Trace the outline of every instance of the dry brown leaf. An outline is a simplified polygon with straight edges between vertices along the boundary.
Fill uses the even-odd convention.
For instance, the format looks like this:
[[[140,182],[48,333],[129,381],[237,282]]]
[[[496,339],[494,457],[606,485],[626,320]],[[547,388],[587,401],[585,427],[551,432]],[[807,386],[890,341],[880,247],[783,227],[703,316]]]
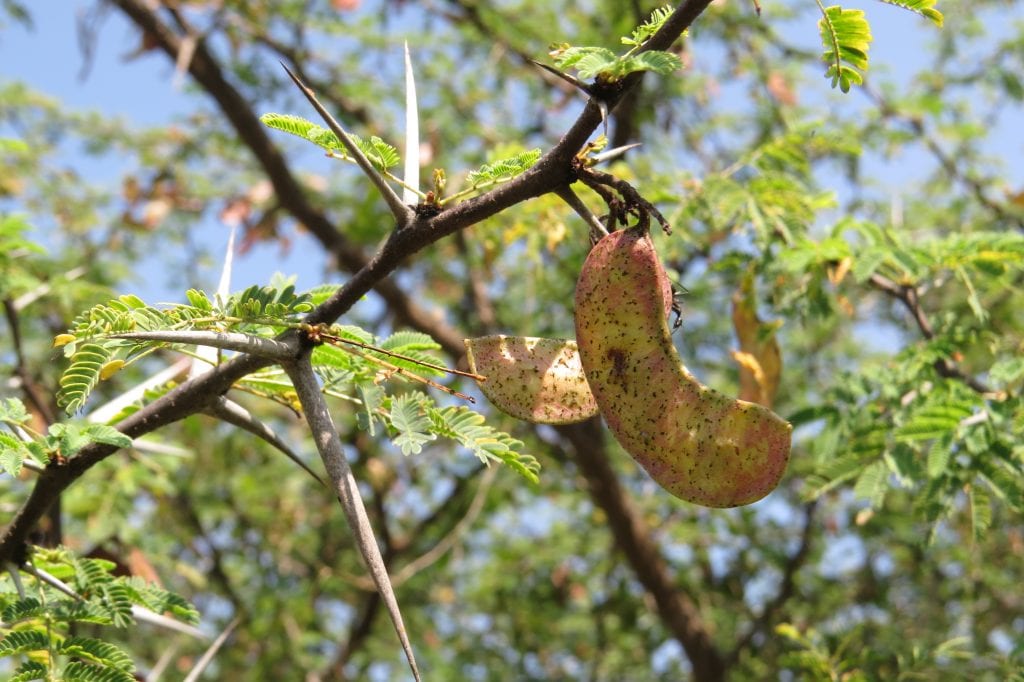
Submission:
[[[741,349],[732,355],[740,367],[740,398],[771,408],[778,390],[782,368],[781,356],[774,329],[776,325],[762,323],[756,313],[756,298],[752,276],[749,272],[744,278],[739,289],[732,296],[733,305],[732,318]]]

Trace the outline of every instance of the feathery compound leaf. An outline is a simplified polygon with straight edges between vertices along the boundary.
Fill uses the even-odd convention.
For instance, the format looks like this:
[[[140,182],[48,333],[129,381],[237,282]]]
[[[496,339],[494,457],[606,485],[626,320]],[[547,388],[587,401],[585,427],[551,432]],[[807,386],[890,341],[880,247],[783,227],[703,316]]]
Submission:
[[[468,185],[475,188],[486,184],[507,181],[521,174],[534,165],[539,158],[541,153],[540,149],[533,149],[509,158],[485,164],[478,169],[469,173],[466,179]]]
[[[818,5],[822,12],[822,19],[818,22],[824,51],[821,58],[829,65],[824,76],[832,79],[832,87],[839,86],[844,93],[849,91],[851,84],[861,85],[863,78],[861,72],[868,68],[868,52],[872,38],[869,25],[862,10],[845,9],[837,5],[826,8],[819,1]]]
[[[135,676],[131,673],[115,668],[103,667],[78,661],[74,661],[65,666],[63,673],[63,681],[68,682],[135,682]]]
[[[522,442],[501,431],[496,430],[484,424],[484,417],[464,406],[455,406],[442,409],[432,408],[428,410],[428,415],[433,425],[433,432],[458,442],[472,451],[482,462],[489,464],[492,460],[502,462],[533,483],[538,483],[540,466],[538,461],[531,455],[521,452]]]
[[[0,642],[0,656],[10,656],[14,654],[48,649],[49,643],[49,639],[44,632],[36,630],[20,630],[9,632]]]
[[[622,59],[616,67],[615,78],[621,78],[631,73],[641,71],[650,71],[664,75],[672,73],[682,68],[682,62],[679,57],[672,53],[661,51],[647,51]]]
[[[29,420],[29,415],[23,403],[19,400],[15,398],[8,398],[0,401],[0,422],[4,422],[12,424],[23,424]]]
[[[296,115],[271,113],[267,113],[260,116],[260,121],[267,126],[296,136],[310,141],[309,134],[311,130],[318,129],[322,129],[318,124]]]
[[[38,680],[46,680],[49,674],[49,669],[45,664],[34,661],[28,661],[22,665],[16,670],[14,675],[9,682],[30,682]]]
[[[28,450],[24,443],[19,439],[7,433],[0,432],[0,470],[12,476],[18,476],[20,472],[25,458],[28,454]],[[10,620],[5,617],[4,620]]]
[[[57,395],[58,404],[71,414],[83,407],[93,389],[100,380],[100,374],[103,367],[111,358],[114,350],[109,344],[88,343],[81,346],[74,354],[71,359],[71,365],[63,374],[60,380],[60,388]]]
[[[865,468],[858,478],[853,490],[855,497],[868,500],[872,507],[876,508],[880,507],[887,488],[889,469],[883,461],[876,461]]]
[[[30,619],[38,617],[43,614],[45,610],[42,604],[37,598],[31,598],[19,599],[9,604],[4,608],[0,617],[8,627],[14,624],[18,621]]]
[[[979,540],[990,527],[992,519],[992,510],[990,496],[986,489],[978,485],[974,485],[970,487],[969,495],[970,499],[971,521],[972,534],[975,541]]]
[[[440,350],[440,345],[434,339],[427,334],[408,330],[402,330],[392,334],[378,344],[380,348],[397,353],[406,353],[410,351],[421,350]]]
[[[417,454],[421,451],[424,444],[435,439],[435,435],[427,432],[431,425],[425,413],[426,404],[424,398],[417,394],[411,393],[393,397],[390,413],[390,423],[398,431],[398,435],[392,440],[400,447],[404,455]]]
[[[566,46],[550,53],[557,67],[561,69],[578,68],[582,61],[587,60],[586,64],[611,64],[619,58],[614,52],[606,48],[598,47],[588,47]]]
[[[94,638],[74,636],[76,637],[69,637],[59,644],[57,651],[72,658],[76,658],[106,667],[129,672],[134,672],[135,666],[130,656],[117,646]]]
[[[633,30],[631,36],[621,38],[622,44],[628,45],[634,47],[639,47],[658,31],[671,14],[672,10],[671,6],[666,5],[654,10],[648,20]]]
[[[936,3],[935,0],[878,0],[881,2],[899,7],[910,11],[920,15],[930,20],[938,27],[942,27],[944,22],[944,16],[940,11],[934,8]]]
[[[152,611],[156,613],[169,615],[185,623],[196,626],[200,620],[199,611],[190,603],[182,597],[178,595],[163,589],[152,583],[146,583],[140,578],[134,577],[127,580],[128,584],[133,587],[140,602]]]
[[[372,135],[368,143],[358,138],[354,138],[357,144],[370,161],[377,165],[380,169],[385,170],[395,166],[399,164],[401,159],[396,148],[385,142],[380,138]]]
[[[267,113],[260,117],[261,122],[270,127],[299,137],[350,161],[355,161],[348,154],[343,144],[334,132],[302,117],[288,114]],[[383,171],[398,164],[400,159],[396,148],[375,136],[366,141],[349,132],[348,135],[373,164]]]

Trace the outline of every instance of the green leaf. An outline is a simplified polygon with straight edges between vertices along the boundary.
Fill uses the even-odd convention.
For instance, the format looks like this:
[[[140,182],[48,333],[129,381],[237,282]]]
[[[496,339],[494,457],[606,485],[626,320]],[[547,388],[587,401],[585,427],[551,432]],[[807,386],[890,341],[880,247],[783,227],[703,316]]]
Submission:
[[[196,625],[200,620],[200,615],[196,607],[179,595],[163,589],[151,583],[144,582],[140,577],[128,578],[128,583],[135,589],[136,595],[140,603],[156,613],[167,614],[185,623]]]
[[[404,330],[392,334],[378,344],[380,348],[398,353],[406,353],[410,351],[421,350],[439,350],[442,346],[426,333]]]
[[[37,630],[16,630],[8,633],[0,642],[0,657],[13,655],[13,654],[47,650],[49,647],[49,639],[44,632]]]
[[[944,23],[944,17],[942,13],[934,8],[936,0],[878,0],[881,2],[899,7],[916,13],[930,20],[937,26],[941,28]]]
[[[24,405],[20,400],[13,398],[7,398],[0,401],[0,422],[5,422],[11,424],[24,424],[31,418]]]
[[[972,485],[969,491],[971,518],[971,524],[972,534],[975,541],[979,541],[991,525],[992,517],[991,500],[987,491],[982,487],[978,485]]]
[[[135,674],[116,668],[104,667],[78,661],[73,661],[65,666],[63,673],[63,681],[68,682],[135,682]]]
[[[973,405],[969,403],[942,402],[932,405],[927,405],[916,411],[908,422],[899,428],[896,433],[897,439],[905,441],[927,440],[952,435],[959,425],[960,421],[970,416],[973,412]]]
[[[267,113],[260,116],[260,121],[267,126],[296,136],[304,139],[309,140],[309,131],[320,127],[319,125],[302,117],[288,114]]]
[[[117,646],[103,641],[88,637],[74,636],[66,639],[57,647],[57,651],[72,658],[78,658],[95,664],[128,672],[134,672],[135,666],[130,656]]]
[[[97,343],[86,343],[79,347],[72,357],[70,366],[62,375],[60,381],[60,388],[57,395],[57,402],[70,414],[76,412],[84,405],[93,389],[99,381],[100,372],[104,364],[110,360],[113,355],[113,349],[108,345]]]
[[[393,397],[390,413],[390,423],[398,431],[398,435],[392,440],[400,447],[404,455],[417,454],[421,452],[423,444],[434,440],[437,436],[427,432],[431,425],[425,413],[423,401],[417,394],[411,393]]]
[[[111,426],[99,424],[91,424],[82,429],[82,435],[87,438],[92,442],[113,445],[120,448],[130,447],[132,444],[132,439]]]
[[[469,173],[466,178],[466,183],[471,187],[476,188],[486,185],[510,180],[521,174],[534,165],[541,155],[540,149],[534,149],[520,153],[515,156],[483,165],[478,169]]]
[[[1024,376],[1024,357],[1013,357],[1000,359],[989,368],[989,377],[995,383],[1003,386],[1007,386],[1019,382]]]
[[[430,409],[428,413],[435,433],[454,440],[471,450],[481,461],[488,464],[492,461],[502,462],[533,483],[539,482],[539,462],[531,455],[521,452],[524,443],[503,432],[494,429],[484,424],[484,417],[464,406],[458,406],[441,409]]]
[[[926,466],[927,474],[929,478],[934,479],[939,477],[946,473],[952,452],[947,442],[937,441],[931,447],[928,451]]]
[[[28,454],[28,450],[24,443],[19,439],[7,433],[0,432],[0,468],[3,472],[15,477],[20,474],[24,459]]]
[[[17,668],[14,675],[9,682],[32,682],[38,680],[46,680],[49,675],[49,668],[45,664],[35,661],[28,661]]]
[[[888,486],[889,469],[883,461],[876,461],[865,468],[858,478],[853,490],[855,497],[868,500],[872,507],[880,507]]]
[[[818,2],[823,17],[819,21],[819,29],[824,50],[821,58],[828,66],[824,77],[832,79],[832,87],[839,86],[844,93],[849,91],[851,84],[860,84],[864,81],[860,72],[868,68],[868,52],[872,38],[863,10],[844,9],[838,5],[825,8]]]
[[[618,59],[617,55],[609,49],[600,47],[569,47],[558,51],[553,55],[555,63],[560,69],[579,68],[580,63],[584,61],[588,64],[595,65],[599,64],[610,65]]]
[[[682,68],[683,64],[677,55],[662,51],[646,51],[620,60],[615,66],[614,73],[619,79],[631,73],[642,71],[649,71],[664,75],[672,73]]]
[[[21,620],[26,620],[38,617],[43,614],[45,610],[41,602],[32,596],[24,599],[19,599],[7,605],[3,610],[0,616],[7,627]]]
[[[191,306],[203,311],[212,312],[214,308],[212,303],[204,291],[193,289],[186,290],[186,296]]]
[[[653,11],[647,21],[634,29],[629,37],[621,37],[622,44],[634,47],[640,47],[652,36],[659,30],[672,13],[672,6],[666,5]]]
[[[57,423],[51,425],[48,430],[47,441],[48,448],[52,451],[56,451],[66,458],[75,454],[90,442],[88,438],[84,436],[78,426],[72,423]]]

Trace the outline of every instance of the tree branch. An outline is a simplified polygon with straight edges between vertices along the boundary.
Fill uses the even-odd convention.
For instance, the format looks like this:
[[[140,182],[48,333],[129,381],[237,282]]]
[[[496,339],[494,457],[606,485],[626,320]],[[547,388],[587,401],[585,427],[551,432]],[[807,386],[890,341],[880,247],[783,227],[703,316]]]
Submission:
[[[572,442],[574,459],[587,481],[592,499],[606,513],[615,542],[636,574],[638,579],[653,599],[662,622],[684,649],[693,667],[694,679],[703,682],[717,682],[725,679],[725,660],[716,646],[694,600],[679,589],[669,572],[660,550],[652,538],[652,532],[623,489],[610,465],[599,420],[592,419],[582,423],[558,428]]]
[[[917,287],[909,285],[901,285],[881,275],[876,273],[871,275],[870,281],[873,286],[901,303],[910,313],[924,338],[931,341],[935,336],[935,332],[920,303]],[[961,381],[973,390],[979,393],[991,393],[992,389],[988,385],[974,377],[967,374],[951,358],[943,358],[935,361],[933,365],[938,374],[943,377]]]
[[[738,639],[731,649],[726,659],[730,666],[736,663],[740,656],[759,632],[763,632],[772,622],[785,604],[793,595],[795,588],[795,579],[797,571],[804,565],[809,554],[815,529],[814,524],[817,501],[812,501],[804,505],[804,522],[799,545],[795,553],[786,560],[779,589],[774,598],[767,604],[759,617],[751,625],[747,633]]]

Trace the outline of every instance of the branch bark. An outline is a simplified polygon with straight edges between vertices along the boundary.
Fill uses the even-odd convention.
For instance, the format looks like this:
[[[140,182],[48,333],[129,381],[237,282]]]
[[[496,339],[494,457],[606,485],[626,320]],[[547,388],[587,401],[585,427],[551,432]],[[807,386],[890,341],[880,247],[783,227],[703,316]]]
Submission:
[[[573,457],[587,481],[591,498],[605,511],[616,546],[620,549],[639,580],[655,602],[658,614],[665,626],[684,649],[693,667],[694,679],[703,682],[717,682],[725,679],[726,664],[722,654],[716,646],[694,600],[680,589],[671,575],[659,548],[652,538],[652,532],[622,487],[608,462],[609,458],[599,420],[595,418],[579,424],[558,428],[573,445]]]

